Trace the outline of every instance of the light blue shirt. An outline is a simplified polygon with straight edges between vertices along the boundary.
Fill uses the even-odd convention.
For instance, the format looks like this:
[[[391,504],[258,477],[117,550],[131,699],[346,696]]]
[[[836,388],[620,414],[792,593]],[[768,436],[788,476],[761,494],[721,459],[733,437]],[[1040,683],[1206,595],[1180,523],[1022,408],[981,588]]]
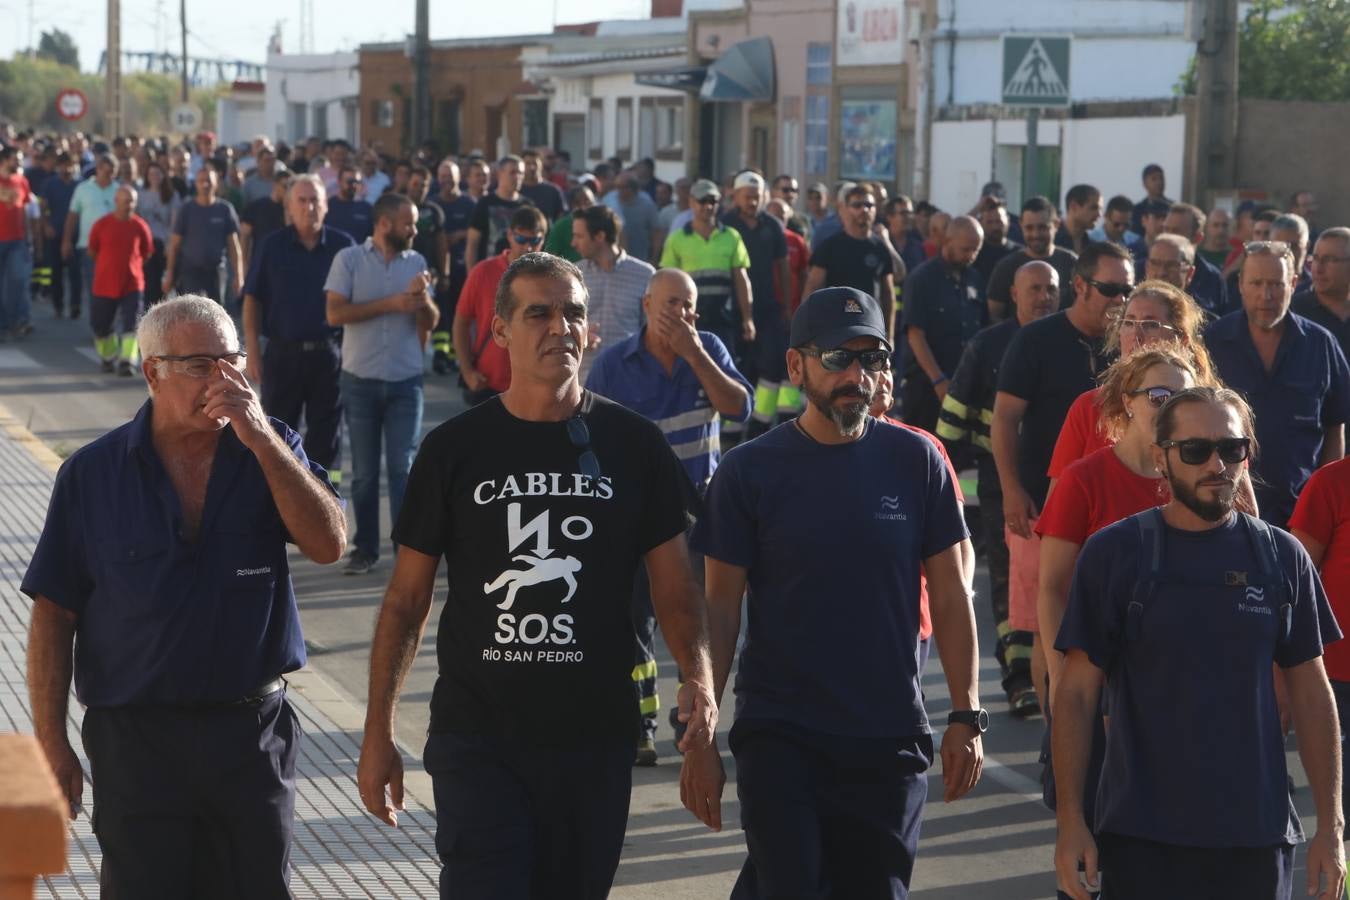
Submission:
[[[1128,230],[1124,233],[1122,246],[1132,250],[1142,242],[1143,238],[1140,235]],[[1095,242],[1106,242],[1107,238],[1104,229],[1099,226],[1092,229],[1088,232],[1088,239]]]
[[[412,313],[392,313],[343,326],[342,369],[360,378],[388,381],[404,381],[423,374],[423,355],[416,328],[416,315]],[[362,244],[344,249],[333,259],[324,290],[338,294],[355,304],[370,302],[407,291],[412,277],[428,269],[424,259],[417,251],[407,250],[388,261],[370,238]]]

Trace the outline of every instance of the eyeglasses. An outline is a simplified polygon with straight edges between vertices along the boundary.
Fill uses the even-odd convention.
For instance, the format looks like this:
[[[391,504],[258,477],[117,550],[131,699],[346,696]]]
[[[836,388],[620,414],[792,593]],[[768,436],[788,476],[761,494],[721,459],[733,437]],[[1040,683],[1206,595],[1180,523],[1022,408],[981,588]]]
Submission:
[[[1161,408],[1172,395],[1173,389],[1163,386],[1154,386],[1136,389],[1128,392],[1130,396],[1146,396],[1150,404],[1156,408]]]
[[[215,356],[211,355],[190,355],[182,356],[172,355],[150,356],[148,360],[168,362],[174,371],[198,379],[206,378],[216,371],[218,362],[223,361],[237,369],[243,365],[247,355],[245,351],[241,350]]]
[[[809,347],[798,348],[803,354],[820,359],[821,366],[828,372],[842,372],[851,367],[854,361],[858,361],[865,372],[878,373],[884,370],[889,363],[891,352],[885,349],[865,350],[851,350],[843,348],[825,350]]]
[[[1146,337],[1153,337],[1164,331],[1175,333],[1179,330],[1171,325],[1154,320],[1145,320],[1129,318],[1122,318],[1117,321],[1121,333],[1138,331]]]
[[[1315,264],[1333,264],[1333,263],[1350,261],[1350,255],[1313,255],[1309,257],[1310,261]]]
[[[875,203],[869,202],[850,202],[849,207],[854,210],[873,209],[875,208]]]
[[[1127,294],[1133,290],[1133,285],[1129,283],[1105,282],[1098,281],[1094,279],[1084,279],[1088,285],[1094,288],[1105,297],[1112,298],[1123,296]]]
[[[523,235],[518,233],[512,232],[511,236],[513,241],[518,244],[525,245],[532,245],[540,243],[544,239],[542,235]]]
[[[593,482],[598,482],[601,477],[601,471],[598,459],[590,446],[591,440],[585,420],[579,416],[575,416],[567,420],[566,425],[569,438],[574,447],[581,451],[578,458],[579,466],[582,474]]]
[[[1250,437],[1213,440],[1196,438],[1179,441],[1167,440],[1157,445],[1165,450],[1175,446],[1179,451],[1179,456],[1182,462],[1188,465],[1197,466],[1207,463],[1217,449],[1221,462],[1231,465],[1250,458]]]
[[[696,201],[701,205],[713,205],[718,204],[719,198],[715,196],[706,196]]]

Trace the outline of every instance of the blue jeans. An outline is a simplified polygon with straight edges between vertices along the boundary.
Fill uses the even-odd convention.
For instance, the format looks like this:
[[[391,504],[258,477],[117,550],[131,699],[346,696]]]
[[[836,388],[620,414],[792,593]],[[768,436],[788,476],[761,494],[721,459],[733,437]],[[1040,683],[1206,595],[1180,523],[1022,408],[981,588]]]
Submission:
[[[0,330],[14,329],[28,322],[30,315],[29,283],[33,266],[32,251],[26,239],[0,241]]]
[[[339,380],[349,434],[352,460],[351,494],[356,513],[356,531],[354,542],[357,549],[373,558],[378,558],[381,544],[379,522],[379,469],[382,436],[384,444],[391,522],[397,521],[421,427],[423,411],[423,382],[421,374],[406,380],[393,382],[358,377],[344,370]]]

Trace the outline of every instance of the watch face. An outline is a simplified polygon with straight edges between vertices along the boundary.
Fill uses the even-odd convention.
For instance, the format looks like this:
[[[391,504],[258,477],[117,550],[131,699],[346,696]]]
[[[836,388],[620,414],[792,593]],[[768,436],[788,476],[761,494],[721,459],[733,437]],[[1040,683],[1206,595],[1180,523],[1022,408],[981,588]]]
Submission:
[[[988,731],[989,725],[989,716],[987,710],[983,709],[978,710],[976,719],[978,730],[982,734]]]

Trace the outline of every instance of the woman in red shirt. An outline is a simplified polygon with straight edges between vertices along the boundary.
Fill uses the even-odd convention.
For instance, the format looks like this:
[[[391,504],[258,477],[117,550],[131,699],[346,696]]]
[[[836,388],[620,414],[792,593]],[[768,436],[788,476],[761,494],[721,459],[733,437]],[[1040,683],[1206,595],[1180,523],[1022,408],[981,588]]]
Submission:
[[[1170,344],[1157,344],[1139,349],[1114,363],[1104,374],[1100,391],[1100,420],[1110,443],[1066,467],[1056,491],[1049,495],[1035,529],[1041,537],[1038,604],[1039,627],[1044,646],[1052,648],[1066,608],[1071,579],[1079,550],[1088,537],[1111,523],[1170,500],[1166,482],[1157,471],[1152,458],[1155,414],[1172,393],[1199,384],[1209,384],[1190,351]],[[1058,652],[1047,650],[1046,657],[1051,693],[1063,660]]]
[[[1320,574],[1334,614],[1344,630],[1350,619],[1350,457],[1323,467],[1314,472],[1301,493],[1288,524],[1289,529],[1304,546]],[[1322,661],[1333,689],[1343,736],[1350,718],[1350,640],[1342,640],[1326,646]],[[1343,806],[1350,802],[1350,782],[1342,778]]]
[[[1167,341],[1190,350],[1200,383],[1210,383],[1214,378],[1212,364],[1200,334],[1205,315],[1191,297],[1175,286],[1159,280],[1149,280],[1138,285],[1130,296],[1123,313],[1112,326],[1107,337],[1107,351],[1118,349],[1122,357],[1129,356],[1141,347]],[[1059,435],[1047,473],[1051,479],[1050,494],[1068,465],[1111,443],[1103,431],[1096,400],[1098,392],[1095,388],[1079,396],[1071,406]]]

